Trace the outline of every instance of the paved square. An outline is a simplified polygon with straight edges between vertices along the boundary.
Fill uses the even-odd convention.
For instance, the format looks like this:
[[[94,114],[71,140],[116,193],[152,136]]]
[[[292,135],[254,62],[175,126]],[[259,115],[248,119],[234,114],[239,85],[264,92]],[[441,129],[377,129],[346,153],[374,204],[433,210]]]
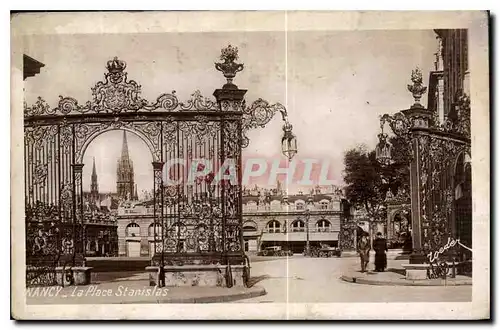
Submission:
[[[359,259],[354,257],[344,258],[308,258],[297,254],[292,257],[252,263],[251,275],[256,284],[266,289],[268,295],[239,301],[243,303],[266,302],[315,303],[338,302],[462,302],[471,301],[472,293],[472,286],[381,286],[349,283],[341,280],[341,275],[348,270],[359,270]],[[388,264],[389,268],[407,261],[389,260]],[[373,269],[372,258],[368,268]]]

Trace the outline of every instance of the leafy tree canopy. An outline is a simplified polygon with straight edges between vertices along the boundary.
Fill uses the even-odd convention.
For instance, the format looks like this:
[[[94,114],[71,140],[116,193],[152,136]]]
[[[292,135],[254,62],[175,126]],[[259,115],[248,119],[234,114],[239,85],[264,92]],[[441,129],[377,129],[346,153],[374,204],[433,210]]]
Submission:
[[[381,220],[385,218],[385,208],[384,202],[386,194],[390,190],[395,196],[400,189],[409,192],[409,148],[408,144],[404,139],[397,137],[393,137],[389,140],[392,145],[392,155],[393,163],[384,167],[377,161],[374,149],[370,151],[364,146],[359,146],[345,152],[344,159],[345,168],[344,173],[345,191],[346,197],[353,206],[364,209],[372,220]]]

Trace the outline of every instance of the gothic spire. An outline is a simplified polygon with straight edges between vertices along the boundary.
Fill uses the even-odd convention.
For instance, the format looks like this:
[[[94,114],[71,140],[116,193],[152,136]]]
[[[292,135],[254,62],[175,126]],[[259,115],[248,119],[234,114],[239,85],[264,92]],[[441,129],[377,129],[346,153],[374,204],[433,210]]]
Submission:
[[[134,173],[133,164],[129,156],[129,153],[126,132],[124,129],[123,135],[121,156],[117,163],[117,192],[120,198],[127,200],[133,200],[134,196]]]
[[[93,157],[93,163],[92,176],[92,180],[94,177],[97,178],[97,176],[95,164],[95,157]]]
[[[99,200],[98,181],[96,169],[95,164],[95,156],[93,159],[93,165],[91,177],[91,200],[94,204],[98,202]]]
[[[129,158],[128,147],[126,132],[124,129],[123,133],[122,148],[121,154],[121,158],[122,160],[127,159]]]

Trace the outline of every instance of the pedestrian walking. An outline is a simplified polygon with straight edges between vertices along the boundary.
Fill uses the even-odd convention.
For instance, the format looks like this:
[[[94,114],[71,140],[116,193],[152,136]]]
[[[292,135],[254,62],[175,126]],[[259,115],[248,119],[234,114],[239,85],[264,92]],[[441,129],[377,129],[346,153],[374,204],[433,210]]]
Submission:
[[[367,237],[367,235],[363,234],[360,239],[358,243],[358,252],[360,256],[361,266],[361,272],[365,272],[369,261],[370,242],[369,241]]]
[[[374,241],[373,245],[375,252],[375,271],[379,272],[383,272],[387,266],[387,259],[386,252],[388,249],[387,244],[387,240],[383,237],[381,232],[376,233],[376,238]]]

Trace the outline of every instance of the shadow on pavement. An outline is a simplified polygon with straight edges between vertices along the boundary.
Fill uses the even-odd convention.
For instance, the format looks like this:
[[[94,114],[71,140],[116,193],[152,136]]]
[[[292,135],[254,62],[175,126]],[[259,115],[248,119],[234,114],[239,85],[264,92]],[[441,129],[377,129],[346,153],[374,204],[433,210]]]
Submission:
[[[406,276],[405,269],[388,268],[387,271],[390,272],[395,273],[399,275]]]
[[[114,282],[127,280],[128,278],[135,277],[142,273],[144,273],[144,271],[124,271],[120,272],[101,272],[91,273],[91,283],[93,284],[97,284],[105,282]]]
[[[260,275],[262,276],[251,277],[248,282],[248,287],[252,287],[259,282],[266,279],[268,279],[271,277],[268,275]]]

